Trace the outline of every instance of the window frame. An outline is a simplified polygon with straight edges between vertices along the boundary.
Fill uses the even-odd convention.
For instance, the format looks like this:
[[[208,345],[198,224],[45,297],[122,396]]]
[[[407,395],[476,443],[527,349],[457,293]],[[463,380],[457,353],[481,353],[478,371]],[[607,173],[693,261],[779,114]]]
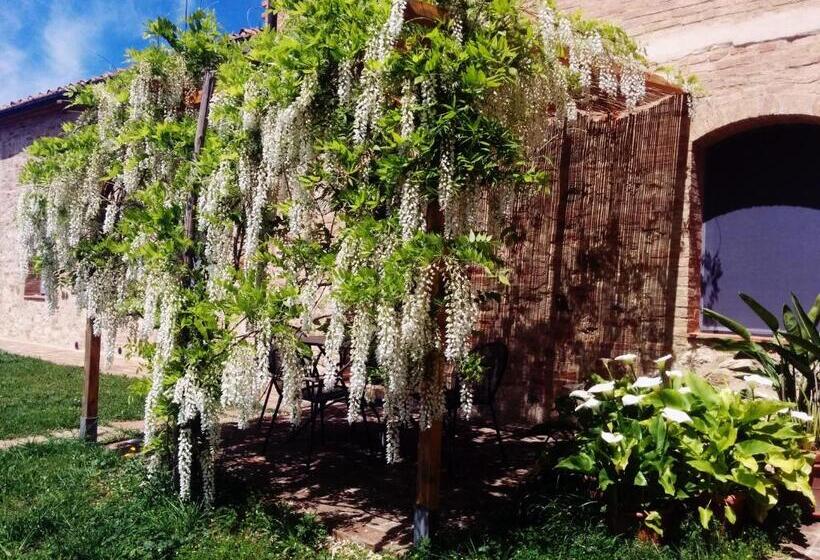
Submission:
[[[45,294],[43,288],[41,275],[30,269],[24,281],[23,294],[23,299],[27,301],[45,301]]]

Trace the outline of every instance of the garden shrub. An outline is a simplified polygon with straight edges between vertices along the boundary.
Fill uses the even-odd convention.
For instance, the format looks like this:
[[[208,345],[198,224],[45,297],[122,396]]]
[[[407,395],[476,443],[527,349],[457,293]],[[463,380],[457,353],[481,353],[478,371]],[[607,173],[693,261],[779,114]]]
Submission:
[[[660,363],[660,372],[655,376],[636,375],[633,356],[628,356],[626,376],[608,379],[594,377],[592,386],[571,393],[580,402],[576,408],[581,429],[574,452],[560,461],[557,468],[594,477],[597,498],[605,503],[611,521],[638,512],[646,526],[660,534],[673,518],[696,509],[701,524],[708,528],[719,520],[732,525],[748,514],[751,520],[762,522],[773,507],[796,499],[813,500],[809,479],[813,458],[804,418],[791,403],[755,397],[752,387],[748,396],[725,389],[719,390],[697,374],[666,369],[665,360]]]
[[[783,306],[781,320],[749,295],[740,293],[740,297],[761,319],[771,331],[771,339],[759,341],[753,339],[750,330],[738,322],[709,309],[704,309],[705,317],[710,318],[737,335],[739,339],[720,340],[716,345],[718,349],[734,352],[737,357],[753,360],[756,374],[765,376],[778,393],[781,399],[794,402],[800,411],[812,417],[812,429],[815,445],[820,439],[820,388],[818,384],[820,369],[820,294],[816,298],[812,306],[807,311],[793,293],[789,302]]]

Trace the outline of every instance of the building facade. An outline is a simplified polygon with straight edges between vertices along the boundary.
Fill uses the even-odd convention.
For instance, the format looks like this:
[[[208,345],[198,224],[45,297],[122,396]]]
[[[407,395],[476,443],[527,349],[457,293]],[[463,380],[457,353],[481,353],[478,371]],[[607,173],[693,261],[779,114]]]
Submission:
[[[726,336],[704,322],[700,311],[704,303],[755,326],[755,321],[736,296],[738,291],[748,292],[777,313],[793,290],[808,307],[820,290],[820,3],[816,0],[730,0],[653,2],[648,0],[558,0],[559,7],[617,23],[644,46],[650,59],[696,76],[705,91],[691,118],[686,194],[681,217],[683,227],[674,314],[673,348],[680,364],[705,372],[726,369],[726,356],[711,349],[714,339]]]
[[[66,292],[61,295],[58,309],[50,314],[41,292],[39,279],[21,267],[17,222],[18,199],[23,189],[18,177],[25,162],[25,150],[37,137],[59,135],[63,123],[75,119],[78,114],[69,108],[65,96],[65,87],[24,99],[0,108],[0,237],[3,249],[0,256],[0,350],[31,355],[71,365],[81,365],[83,360],[85,328],[85,315]],[[137,364],[125,359],[125,351],[120,341],[109,369],[126,373],[136,372]]]

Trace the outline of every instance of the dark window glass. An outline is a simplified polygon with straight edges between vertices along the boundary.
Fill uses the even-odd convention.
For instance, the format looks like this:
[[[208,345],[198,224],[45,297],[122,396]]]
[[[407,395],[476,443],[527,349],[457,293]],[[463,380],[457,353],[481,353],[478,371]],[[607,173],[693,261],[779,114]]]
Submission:
[[[701,267],[702,305],[740,321],[760,333],[768,333],[764,323],[737,297],[740,292],[748,293],[777,315],[793,291],[804,304],[810,305],[820,291],[820,126],[805,124],[763,126],[731,137],[708,148],[703,159],[703,249]],[[700,325],[707,331],[721,330],[703,317]]]

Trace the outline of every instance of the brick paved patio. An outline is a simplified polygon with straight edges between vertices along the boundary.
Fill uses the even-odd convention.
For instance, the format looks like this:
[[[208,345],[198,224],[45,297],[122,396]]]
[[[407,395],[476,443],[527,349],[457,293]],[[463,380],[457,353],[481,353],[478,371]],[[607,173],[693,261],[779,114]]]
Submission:
[[[785,553],[789,554],[792,558],[803,559],[820,560],[820,521],[813,524],[802,528],[801,532],[805,542],[792,543],[783,547]]]
[[[285,501],[300,511],[317,514],[334,536],[378,550],[401,550],[411,543],[412,533],[411,520],[415,489],[415,430],[402,435],[402,463],[388,466],[377,449],[375,427],[370,425],[369,440],[363,424],[358,423],[351,428],[337,410],[326,419],[325,444],[319,443],[318,425],[311,469],[305,469],[310,431],[304,429],[295,440],[289,442],[289,423],[282,418],[276,423],[266,456],[260,454],[265,432],[252,427],[242,432],[233,425],[223,426],[222,486],[236,484],[238,493],[259,492],[272,499]],[[479,424],[472,430],[461,429],[454,445],[450,447],[445,442],[444,471],[442,485],[442,531],[457,531],[467,526],[475,532],[507,512],[512,515],[515,494],[542,450],[545,436],[534,435],[521,426],[505,429],[505,460],[501,458],[493,430]]]

